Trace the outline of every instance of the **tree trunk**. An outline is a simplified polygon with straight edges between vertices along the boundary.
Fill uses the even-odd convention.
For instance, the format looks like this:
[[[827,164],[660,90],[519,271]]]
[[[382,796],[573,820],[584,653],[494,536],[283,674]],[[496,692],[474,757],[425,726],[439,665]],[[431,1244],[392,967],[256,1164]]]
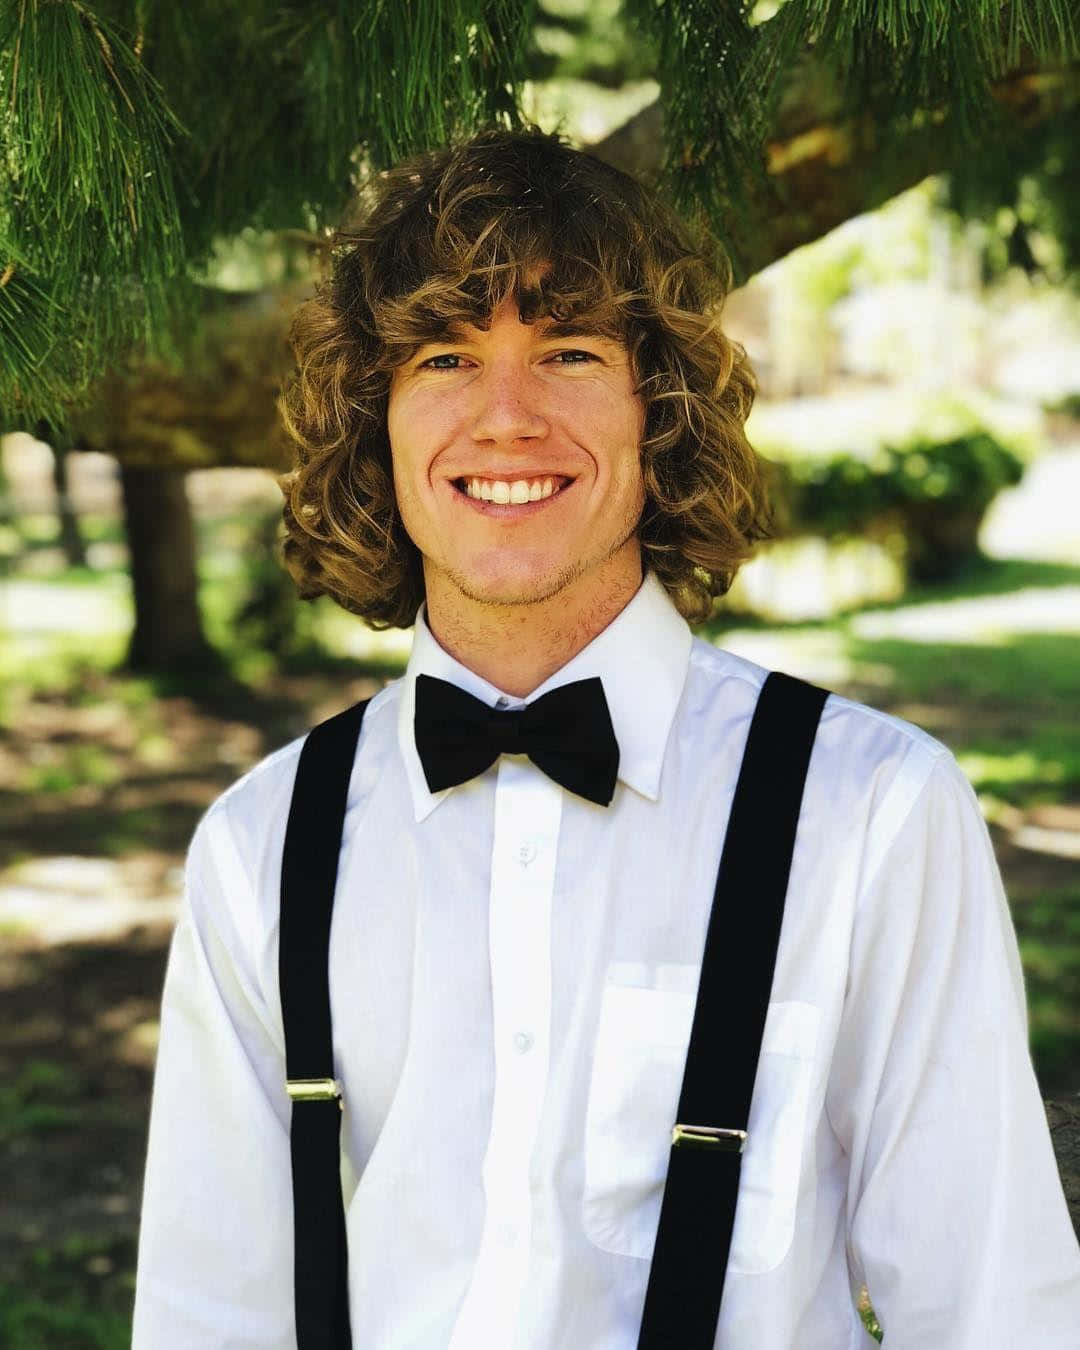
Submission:
[[[69,452],[65,449],[53,446],[53,474],[57,497],[57,508],[60,532],[59,542],[69,567],[87,567],[87,560],[85,545],[80,532],[78,520],[69,493],[67,457]]]
[[[148,468],[121,464],[121,480],[135,609],[134,629],[125,664],[131,671],[156,672],[214,668],[222,662],[205,638],[198,603],[194,523],[186,492],[185,470]]]

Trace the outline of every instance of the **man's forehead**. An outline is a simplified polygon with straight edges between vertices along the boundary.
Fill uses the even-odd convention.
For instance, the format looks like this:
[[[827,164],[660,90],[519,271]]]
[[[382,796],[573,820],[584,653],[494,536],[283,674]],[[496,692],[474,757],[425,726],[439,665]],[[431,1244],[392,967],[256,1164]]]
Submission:
[[[600,323],[585,316],[567,319],[556,319],[549,316],[539,316],[528,325],[537,336],[562,338],[577,337],[590,337],[618,342],[619,338],[604,330]],[[434,341],[444,338],[464,339],[476,332],[485,330],[468,320],[454,319],[436,327]],[[432,333],[431,329],[425,326],[427,333]]]

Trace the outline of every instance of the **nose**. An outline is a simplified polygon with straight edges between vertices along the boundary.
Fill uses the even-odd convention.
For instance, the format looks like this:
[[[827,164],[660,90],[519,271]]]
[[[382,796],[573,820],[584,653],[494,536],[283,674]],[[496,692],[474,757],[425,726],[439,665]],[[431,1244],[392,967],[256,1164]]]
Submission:
[[[543,409],[543,392],[526,369],[508,362],[493,361],[474,383],[477,403],[471,434],[475,442],[493,441],[502,444],[525,438],[540,439],[548,434],[550,426]]]

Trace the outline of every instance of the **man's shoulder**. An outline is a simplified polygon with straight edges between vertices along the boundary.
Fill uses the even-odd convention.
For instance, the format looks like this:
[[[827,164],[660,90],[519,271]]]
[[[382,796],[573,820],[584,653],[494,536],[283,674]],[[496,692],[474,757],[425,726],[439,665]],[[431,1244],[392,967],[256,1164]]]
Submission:
[[[947,745],[913,722],[832,690],[827,676],[814,677],[803,673],[801,677],[830,691],[822,712],[817,739],[830,757],[872,765],[884,761],[898,763],[902,761],[918,776],[926,776],[937,760],[952,755]],[[773,664],[771,651],[763,644],[761,654],[767,665],[727,648],[716,647],[695,636],[690,661],[699,682],[698,699],[730,701],[733,689],[747,720],[752,716],[762,687],[771,670],[785,668],[780,651]]]

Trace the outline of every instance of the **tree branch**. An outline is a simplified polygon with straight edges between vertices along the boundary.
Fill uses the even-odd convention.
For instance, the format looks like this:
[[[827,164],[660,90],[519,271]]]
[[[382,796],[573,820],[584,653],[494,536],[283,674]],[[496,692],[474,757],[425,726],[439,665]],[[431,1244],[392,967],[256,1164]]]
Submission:
[[[747,277],[855,216],[873,209],[932,174],[950,170],[949,141],[937,130],[943,113],[929,115],[928,124],[883,148],[876,127],[864,119],[834,116],[835,102],[809,60],[793,67],[791,84],[782,97],[776,128],[762,149],[767,175],[764,185],[745,185],[751,209],[726,214],[722,223],[739,255]],[[1015,126],[1030,130],[1045,124],[1080,96],[1077,64],[1057,70],[1016,69],[992,85],[993,99],[1011,110]],[[600,159],[653,185],[660,179],[664,153],[663,116],[659,99],[588,149]]]

